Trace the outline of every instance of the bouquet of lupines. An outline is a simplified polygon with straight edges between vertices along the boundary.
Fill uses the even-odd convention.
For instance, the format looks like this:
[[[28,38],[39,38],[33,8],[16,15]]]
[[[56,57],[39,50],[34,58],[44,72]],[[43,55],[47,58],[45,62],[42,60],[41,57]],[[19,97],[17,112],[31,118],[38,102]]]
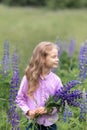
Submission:
[[[81,109],[81,105],[83,98],[82,100],[83,96],[83,91],[79,90],[71,89],[74,88],[78,83],[80,86],[81,82],[77,80],[73,80],[69,82],[65,85],[63,87],[61,90],[54,92],[56,93],[52,96],[50,96],[46,103],[46,108],[48,112],[54,107],[55,107],[59,110],[57,111],[60,111],[60,108],[62,112],[65,108],[67,102],[68,107],[69,106],[78,107]],[[85,95],[86,99],[85,101],[86,113],[87,115],[87,94],[85,91]]]

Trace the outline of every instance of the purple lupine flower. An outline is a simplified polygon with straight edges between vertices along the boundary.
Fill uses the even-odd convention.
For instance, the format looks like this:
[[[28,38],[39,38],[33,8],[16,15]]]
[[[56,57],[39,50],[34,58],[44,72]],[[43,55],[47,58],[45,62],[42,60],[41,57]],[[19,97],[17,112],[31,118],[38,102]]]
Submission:
[[[79,101],[77,100],[82,98],[82,92],[79,91],[81,90],[75,90],[73,91],[72,91],[68,93],[63,95],[64,99],[65,100],[66,100],[68,104],[78,107],[79,107],[80,103],[81,102],[77,102]]]
[[[59,90],[55,92],[54,96],[54,100],[55,102],[60,98],[62,97],[62,92]]]
[[[66,86],[65,84],[63,89],[65,89],[63,91],[67,93],[68,92],[69,92],[71,88],[75,87],[77,84],[81,84],[81,82],[77,80],[73,80],[71,81],[66,83]]]
[[[68,45],[66,41],[61,42],[57,37],[55,43],[57,45],[59,49],[58,54],[59,58],[63,52],[67,52],[68,48]]]
[[[7,76],[9,72],[10,68],[10,64],[9,51],[9,42],[6,40],[4,43],[4,52],[2,62],[2,72],[3,76]]]
[[[87,98],[85,90],[83,90],[82,99],[82,101],[80,105],[80,118],[84,120],[86,120],[87,112]]]
[[[64,110],[63,119],[65,123],[67,120],[68,113],[66,107]]]
[[[86,40],[84,44],[86,49],[85,56],[86,54],[85,59],[85,65],[84,76],[86,79],[87,75],[87,42]]]
[[[80,70],[79,77],[83,82],[84,80],[87,76],[87,43],[86,41],[82,47],[81,45],[79,56],[79,68]]]
[[[80,102],[76,100],[71,101],[69,104],[72,106],[81,108],[80,107]]]
[[[61,44],[58,38],[57,37],[55,43],[58,47],[58,56],[59,58],[62,52],[61,49]]]
[[[18,88],[20,80],[18,66],[18,60],[17,51],[15,50],[12,56],[12,62],[13,72],[10,85],[10,98],[9,96],[10,100],[9,98],[10,106],[8,114],[8,120],[12,127],[12,130],[16,130],[14,129],[20,130],[19,125],[20,122],[19,119],[20,121],[19,116],[17,112],[16,101],[15,100],[18,92]]]
[[[60,98],[61,100],[61,104],[65,104],[65,101],[67,101],[67,103],[71,105],[78,106],[78,108],[80,104],[78,104],[80,103],[76,100],[82,98],[82,92],[79,90],[75,90],[71,91],[71,88],[75,87],[76,85],[82,83],[76,80],[73,80],[71,81],[67,83],[66,82],[66,86],[65,84],[64,87],[60,90],[56,91],[54,95],[54,101],[56,101],[57,102]]]
[[[61,45],[62,51],[63,52],[69,53],[68,52],[68,42],[67,41],[63,41]]]
[[[75,50],[75,42],[76,44],[75,39],[71,39],[68,52],[68,57],[71,57],[73,54]]]
[[[63,117],[64,122],[68,121],[69,124],[70,118],[71,116],[72,118],[72,112],[68,104],[67,105],[67,101],[65,101],[65,105]]]
[[[77,98],[81,99],[79,98],[82,98],[82,91],[80,90],[75,90],[71,91],[69,94],[68,92],[68,96],[72,98],[72,100],[75,96],[75,100]]]
[[[83,45],[80,50],[79,59],[79,66],[80,72],[79,77],[82,79],[84,79],[84,72],[85,66],[84,65],[85,57],[84,53],[85,49]]]

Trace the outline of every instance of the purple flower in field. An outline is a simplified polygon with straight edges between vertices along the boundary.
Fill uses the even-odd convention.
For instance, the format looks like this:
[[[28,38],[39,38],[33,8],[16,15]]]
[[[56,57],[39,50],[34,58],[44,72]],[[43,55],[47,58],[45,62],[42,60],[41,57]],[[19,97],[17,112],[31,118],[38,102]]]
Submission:
[[[72,112],[69,106],[65,100],[65,106],[64,110],[63,117],[64,122],[68,122],[69,124],[70,120],[71,116],[72,118]]]
[[[17,112],[17,109],[15,100],[18,92],[18,88],[20,81],[19,73],[18,66],[18,58],[16,50],[15,50],[12,56],[12,62],[13,72],[10,85],[10,98],[9,96],[10,100],[9,98],[10,106],[8,114],[8,120],[12,127],[12,130],[16,130],[14,129],[20,130],[19,125],[20,121],[18,120],[20,120],[19,116]]]
[[[55,43],[57,45],[59,49],[58,54],[59,58],[63,52],[67,52],[68,46],[67,42],[65,41],[61,42],[57,37]]]
[[[57,37],[55,43],[58,47],[58,56],[59,58],[62,52],[61,49],[61,44],[58,38]]]
[[[80,105],[80,111],[81,109],[80,114],[80,118],[84,120],[86,120],[87,114],[87,96],[85,91],[83,89],[82,100],[82,101]]]
[[[80,70],[79,77],[83,82],[84,80],[87,76],[87,43],[86,41],[82,47],[81,45],[79,56],[79,68]]]
[[[78,84],[80,84],[82,83],[76,80],[73,80],[71,81],[67,83],[66,82],[66,86],[65,84],[64,87],[60,90],[56,91],[54,95],[54,101],[56,102],[61,99],[61,103],[60,104],[64,105],[65,103],[66,100],[68,104],[79,107],[80,106],[80,102],[79,104],[78,99],[82,98],[82,92],[79,90],[72,90],[74,91],[70,90]]]
[[[76,43],[74,39],[71,39],[68,52],[68,57],[71,57],[73,54],[75,50],[75,45]]]
[[[81,82],[77,80],[73,80],[71,81],[66,83],[66,86],[65,84],[63,89],[65,89],[63,91],[67,93],[68,92],[69,92],[71,88],[75,87],[77,84],[81,84]]]
[[[10,68],[10,64],[9,51],[9,43],[10,42],[6,41],[4,43],[4,52],[2,62],[2,72],[3,76],[4,76],[8,75]]]

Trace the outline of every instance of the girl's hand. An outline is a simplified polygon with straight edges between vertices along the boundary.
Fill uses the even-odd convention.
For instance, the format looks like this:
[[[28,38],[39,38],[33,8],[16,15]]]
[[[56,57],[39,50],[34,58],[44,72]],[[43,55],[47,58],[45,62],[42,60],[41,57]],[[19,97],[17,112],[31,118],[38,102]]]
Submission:
[[[45,107],[40,107],[36,109],[35,112],[37,114],[46,114],[47,113],[47,109],[46,111]]]
[[[28,114],[28,116],[32,119],[34,119],[36,112],[35,114],[35,110],[29,110],[27,114]]]

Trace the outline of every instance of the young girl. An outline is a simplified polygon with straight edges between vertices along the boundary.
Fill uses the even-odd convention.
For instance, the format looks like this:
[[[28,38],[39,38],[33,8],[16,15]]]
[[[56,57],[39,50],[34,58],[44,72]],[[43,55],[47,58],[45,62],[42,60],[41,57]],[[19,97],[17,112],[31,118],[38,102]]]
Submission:
[[[54,43],[48,42],[41,42],[41,43],[37,45],[33,52],[33,54],[31,58],[28,66],[27,66],[25,74],[21,82],[20,88],[18,92],[18,94],[16,98],[16,101],[18,105],[22,110],[25,114],[25,115],[29,117],[29,119],[34,119],[36,114],[38,114],[40,115],[37,120],[37,124],[38,128],[37,130],[57,130],[55,123],[58,119],[58,113],[56,108],[53,108],[51,112],[49,114],[45,108],[45,103],[49,96],[54,94],[56,90],[57,90],[61,89],[62,85],[60,78],[50,70],[58,66],[58,60],[59,62],[58,55],[58,48]]]

